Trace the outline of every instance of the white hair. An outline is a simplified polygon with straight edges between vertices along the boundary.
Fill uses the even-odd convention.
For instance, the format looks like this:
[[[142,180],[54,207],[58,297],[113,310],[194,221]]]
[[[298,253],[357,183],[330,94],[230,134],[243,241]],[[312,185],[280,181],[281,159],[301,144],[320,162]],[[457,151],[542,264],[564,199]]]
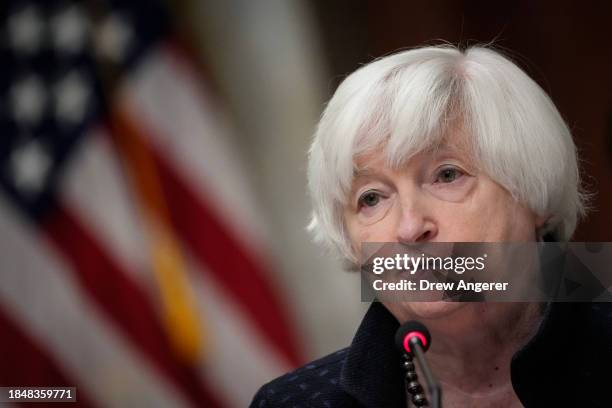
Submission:
[[[557,240],[566,241],[573,234],[578,218],[584,211],[584,202],[580,187],[576,149],[568,127],[546,93],[514,63],[494,50],[480,46],[474,46],[462,51],[452,46],[445,45],[408,50],[381,58],[358,69],[343,81],[328,104],[319,123],[310,149],[308,170],[309,188],[313,204],[313,214],[309,229],[318,241],[338,250],[347,258],[352,258],[351,246],[344,227],[343,210],[352,182],[355,156],[383,146],[389,162],[397,164],[441,141],[450,126],[458,120],[469,138],[480,166],[487,174],[538,215],[550,216],[541,233],[552,233]]]

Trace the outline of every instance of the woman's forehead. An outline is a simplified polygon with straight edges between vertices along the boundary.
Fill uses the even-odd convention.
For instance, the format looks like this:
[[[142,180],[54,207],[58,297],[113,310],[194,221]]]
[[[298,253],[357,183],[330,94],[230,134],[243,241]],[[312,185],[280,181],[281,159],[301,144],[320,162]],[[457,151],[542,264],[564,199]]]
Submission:
[[[396,167],[409,165],[413,161],[424,158],[431,159],[435,159],[450,156],[467,160],[473,163],[473,150],[470,144],[466,140],[467,138],[462,134],[456,133],[443,138],[439,143],[436,143],[420,151],[412,153],[403,157],[397,157],[396,152],[389,151],[386,146],[376,148],[356,155],[353,160],[354,168],[353,176],[362,176],[370,174],[376,169],[382,167]]]

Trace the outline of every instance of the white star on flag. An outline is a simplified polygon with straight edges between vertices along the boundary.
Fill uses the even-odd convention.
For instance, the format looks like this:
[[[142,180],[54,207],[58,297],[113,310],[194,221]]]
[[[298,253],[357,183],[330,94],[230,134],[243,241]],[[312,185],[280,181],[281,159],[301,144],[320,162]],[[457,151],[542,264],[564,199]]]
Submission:
[[[22,124],[31,125],[37,124],[41,119],[46,103],[47,93],[41,80],[36,76],[31,76],[22,80],[12,87],[10,98],[11,100],[11,106],[15,119]]]
[[[81,10],[76,5],[65,9],[56,15],[51,21],[51,28],[54,44],[57,50],[66,53],[76,53],[82,50],[86,44],[89,26],[87,18],[83,14]]]
[[[83,118],[88,108],[88,103],[90,95],[90,91],[87,81],[81,73],[77,71],[71,71],[56,85],[55,92],[56,103],[55,104],[55,113],[57,118],[62,122],[69,124],[79,123]]]
[[[31,54],[37,51],[41,44],[44,25],[37,8],[30,6],[14,13],[8,20],[8,33],[10,42],[15,51]]]
[[[130,26],[124,18],[116,14],[111,14],[101,23],[96,32],[96,50],[101,56],[115,62],[120,62],[128,51],[132,44],[133,38],[133,34]]]
[[[45,181],[51,162],[48,154],[38,141],[32,140],[23,146],[14,150],[11,156],[11,169],[16,186],[24,193],[30,195],[40,191]]]

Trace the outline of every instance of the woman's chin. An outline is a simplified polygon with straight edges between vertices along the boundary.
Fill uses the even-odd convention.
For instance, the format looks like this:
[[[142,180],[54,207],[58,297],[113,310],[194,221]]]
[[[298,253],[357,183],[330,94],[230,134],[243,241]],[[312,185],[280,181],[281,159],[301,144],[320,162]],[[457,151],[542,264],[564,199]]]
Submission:
[[[451,315],[468,304],[462,302],[434,301],[436,302],[407,302],[389,303],[385,304],[386,308],[402,323],[405,321],[412,319],[417,319],[430,320],[443,318]]]

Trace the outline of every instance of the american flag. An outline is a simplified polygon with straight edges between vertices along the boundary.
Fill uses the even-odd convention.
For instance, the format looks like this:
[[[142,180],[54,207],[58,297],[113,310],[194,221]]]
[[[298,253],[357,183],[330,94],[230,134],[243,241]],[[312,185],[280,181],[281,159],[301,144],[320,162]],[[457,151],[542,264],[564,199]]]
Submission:
[[[300,363],[300,351],[266,257],[265,228],[258,223],[257,206],[218,103],[193,59],[183,50],[165,3],[154,1],[39,1],[4,1],[0,6],[0,258],[0,386],[76,386],[80,406],[245,406],[262,382]]]

